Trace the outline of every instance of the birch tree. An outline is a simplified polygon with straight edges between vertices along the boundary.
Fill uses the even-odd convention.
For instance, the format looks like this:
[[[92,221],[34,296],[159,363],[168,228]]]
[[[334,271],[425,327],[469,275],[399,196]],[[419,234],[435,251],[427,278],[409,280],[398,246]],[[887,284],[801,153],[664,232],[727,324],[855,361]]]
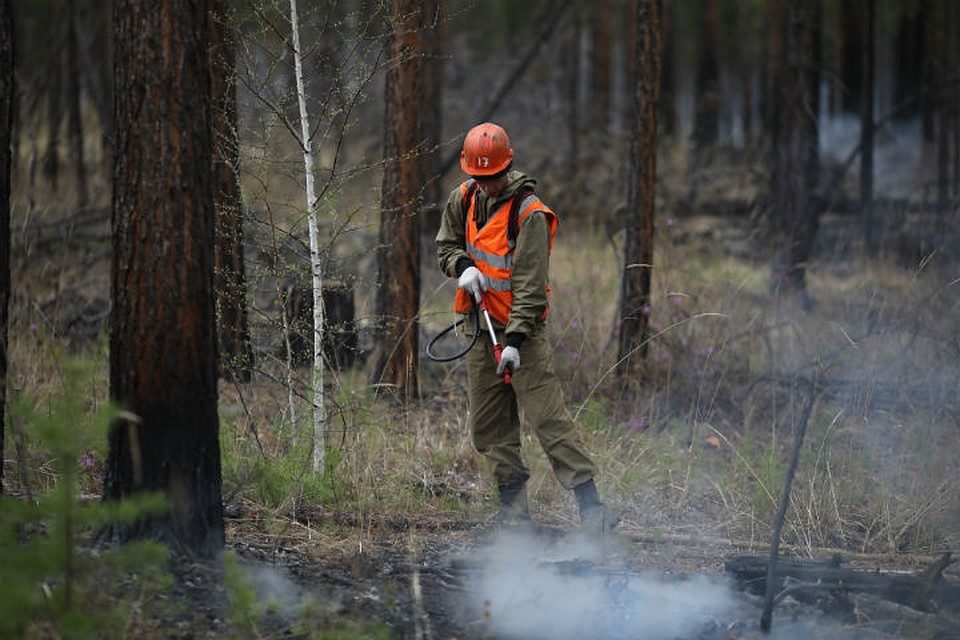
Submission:
[[[314,162],[311,141],[311,135],[305,90],[297,8],[297,0],[290,0],[290,15],[296,86],[300,121],[301,143],[304,165],[306,202],[308,218],[313,299],[313,333],[314,339],[312,381],[313,423],[313,472],[318,473],[323,471],[325,459],[325,448],[324,433],[326,421],[323,386],[324,370],[322,343],[324,327],[322,267],[316,209]]]

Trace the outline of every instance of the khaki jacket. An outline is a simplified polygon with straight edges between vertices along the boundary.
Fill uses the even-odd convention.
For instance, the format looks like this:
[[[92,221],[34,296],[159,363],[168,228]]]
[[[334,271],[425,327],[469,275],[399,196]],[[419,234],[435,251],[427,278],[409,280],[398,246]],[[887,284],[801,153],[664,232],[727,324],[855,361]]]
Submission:
[[[510,334],[525,336],[530,334],[541,324],[548,305],[548,276],[551,232],[547,219],[542,212],[535,212],[526,216],[520,225],[513,256],[512,277],[512,287],[513,299],[505,332],[510,343]],[[459,187],[451,191],[444,209],[439,230],[435,239],[439,269],[450,277],[458,277],[457,264],[462,260],[472,262],[466,248],[466,223],[468,208],[464,206],[462,193]],[[533,187],[536,181],[517,171],[509,171],[509,185],[495,199],[488,198],[482,190],[478,191],[476,218],[478,226],[482,227],[491,216],[510,200],[520,187],[526,185]]]

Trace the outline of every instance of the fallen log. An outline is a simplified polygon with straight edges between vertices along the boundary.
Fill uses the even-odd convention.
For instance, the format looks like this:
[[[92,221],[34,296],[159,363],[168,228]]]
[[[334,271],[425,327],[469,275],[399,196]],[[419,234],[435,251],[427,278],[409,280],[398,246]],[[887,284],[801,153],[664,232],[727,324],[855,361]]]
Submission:
[[[856,569],[842,567],[842,557],[836,555],[824,560],[813,560],[794,558],[779,558],[775,568],[775,589],[778,601],[788,595],[801,599],[805,596],[816,597],[826,591],[833,594],[866,593],[922,612],[933,612],[945,609],[957,611],[960,606],[960,583],[945,579],[943,572],[953,561],[949,552],[941,556],[922,572],[914,573]],[[758,595],[765,593],[769,563],[766,557],[739,555],[726,558],[725,571],[734,578],[742,589]]]

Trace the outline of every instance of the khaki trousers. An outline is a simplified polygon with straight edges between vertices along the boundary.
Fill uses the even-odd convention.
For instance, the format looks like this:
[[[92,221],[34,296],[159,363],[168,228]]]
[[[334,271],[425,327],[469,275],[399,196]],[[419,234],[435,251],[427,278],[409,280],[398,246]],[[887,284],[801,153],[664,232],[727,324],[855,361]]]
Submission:
[[[526,338],[519,350],[521,361],[518,371],[512,375],[512,385],[506,385],[502,377],[496,375],[496,366],[485,324],[481,316],[481,327],[484,331],[477,344],[467,355],[470,420],[474,446],[487,460],[498,486],[513,484],[528,479],[529,473],[521,457],[520,414],[537,438],[562,486],[569,489],[594,477],[596,467],[585,451],[575,424],[566,405],[562,389],[552,364],[552,350],[546,338],[545,327],[541,325]],[[503,335],[498,331],[498,337],[503,345]]]

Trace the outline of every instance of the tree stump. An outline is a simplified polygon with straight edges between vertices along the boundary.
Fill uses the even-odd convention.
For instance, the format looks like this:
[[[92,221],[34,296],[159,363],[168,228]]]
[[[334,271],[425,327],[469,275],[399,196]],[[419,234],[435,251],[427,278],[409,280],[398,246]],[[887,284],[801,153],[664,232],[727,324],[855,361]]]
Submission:
[[[323,356],[328,366],[335,370],[344,370],[356,364],[359,355],[353,290],[351,285],[343,283],[333,283],[325,286],[323,290],[324,317]],[[285,297],[286,314],[290,324],[288,336],[291,348],[291,357],[295,367],[312,366],[314,356],[313,317],[313,292],[309,287],[290,286]]]

